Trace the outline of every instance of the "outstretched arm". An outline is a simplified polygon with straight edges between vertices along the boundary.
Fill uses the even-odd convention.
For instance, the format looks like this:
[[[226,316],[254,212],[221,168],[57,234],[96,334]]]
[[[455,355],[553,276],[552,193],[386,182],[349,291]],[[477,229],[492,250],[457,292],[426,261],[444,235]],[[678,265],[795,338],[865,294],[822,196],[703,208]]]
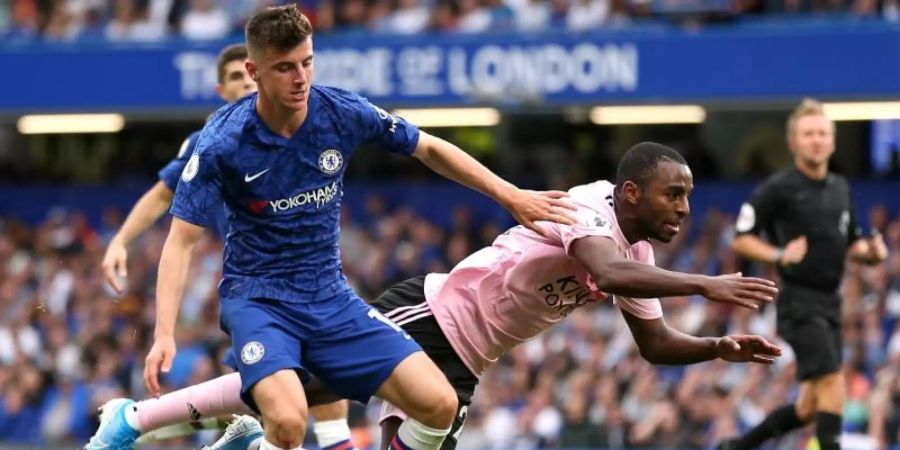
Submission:
[[[145,383],[149,393],[154,396],[161,394],[158,379],[159,371],[166,372],[170,369],[176,352],[174,334],[180,305],[190,265],[192,252],[204,229],[179,218],[175,217],[172,222],[170,232],[162,250],[159,266],[156,294],[156,323],[154,333],[154,343],[147,357],[144,372]]]
[[[774,263],[778,263],[782,256],[780,250],[773,245],[765,241],[757,235],[748,233],[736,236],[732,242],[732,249],[742,256],[759,262]]]
[[[121,228],[111,240],[102,261],[102,266],[106,280],[118,293],[122,293],[124,289],[118,278],[127,276],[127,246],[136,238],[154,224],[156,220],[165,213],[171,204],[174,193],[161,181],[159,181],[139,199],[127,216]]]
[[[612,239],[601,236],[588,236],[576,240],[572,245],[572,253],[587,269],[600,290],[608,294],[638,298],[648,298],[689,295],[701,295],[715,302],[729,303],[757,309],[759,304],[771,302],[778,290],[772,281],[758,278],[744,277],[739,274],[725,275],[714,277],[670,271],[643,262],[628,260],[619,254],[616,244]]]
[[[458,147],[442,139],[420,131],[419,139],[413,155],[434,171],[447,178],[478,191],[492,198],[509,211],[518,222],[541,235],[545,232],[534,222],[546,220],[563,224],[572,224],[574,220],[565,212],[576,208],[563,200],[567,193],[560,191],[539,192],[522,190],[498,176]]]
[[[680,365],[696,363],[719,358],[733,362],[753,362],[769,364],[777,357],[781,355],[781,349],[758,336],[746,335],[719,337],[693,337],[669,327],[662,318],[648,320],[640,319],[625,311],[621,311],[638,346],[641,356],[652,364]]]
[[[758,236],[751,233],[746,233],[736,236],[732,243],[732,247],[739,255],[756,261],[786,266],[800,263],[805,257],[807,250],[807,240],[805,236],[800,236],[793,239],[783,248],[778,248],[768,243]]]

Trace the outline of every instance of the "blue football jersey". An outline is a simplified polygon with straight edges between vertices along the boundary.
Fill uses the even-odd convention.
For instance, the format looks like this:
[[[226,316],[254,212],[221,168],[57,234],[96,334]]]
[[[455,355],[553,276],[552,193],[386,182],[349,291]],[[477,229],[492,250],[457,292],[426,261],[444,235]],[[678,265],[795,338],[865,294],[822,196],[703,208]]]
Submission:
[[[164,166],[158,173],[159,180],[163,182],[168,188],[174,192],[176,190],[180,176],[188,160],[193,153],[202,130],[198,130],[190,134],[181,145],[176,157]]]
[[[412,154],[418,142],[419,130],[401,118],[393,116],[354,93],[330,87],[313,86],[309,93],[307,118],[290,139],[277,135],[266,126],[256,112],[257,95],[253,94],[218,110],[204,127],[195,150],[183,170],[171,210],[172,214],[191,223],[202,225],[208,212],[224,203],[228,228],[225,244],[223,278],[219,286],[220,298],[265,298],[294,302],[310,302],[326,300],[351,291],[341,270],[338,241],[343,174],[354,151],[362,142],[371,142],[393,153]]]
[[[190,134],[182,144],[175,158],[165,165],[158,173],[158,177],[172,192],[176,191],[179,179],[190,157],[194,152],[202,130],[199,130]],[[218,234],[222,239],[227,234],[225,220],[224,208],[220,207],[212,210],[208,213],[207,217],[202,225]]]

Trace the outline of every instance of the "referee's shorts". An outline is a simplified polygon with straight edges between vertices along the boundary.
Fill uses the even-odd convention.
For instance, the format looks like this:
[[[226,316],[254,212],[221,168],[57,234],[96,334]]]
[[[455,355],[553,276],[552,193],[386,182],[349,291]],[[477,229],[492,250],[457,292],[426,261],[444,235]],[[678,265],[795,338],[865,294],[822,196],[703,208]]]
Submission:
[[[827,292],[796,286],[785,286],[776,302],[778,315],[777,326],[778,334],[791,345],[797,360],[797,378],[802,381],[814,379],[839,371],[842,363],[842,332],[840,320],[840,295],[834,292]]]

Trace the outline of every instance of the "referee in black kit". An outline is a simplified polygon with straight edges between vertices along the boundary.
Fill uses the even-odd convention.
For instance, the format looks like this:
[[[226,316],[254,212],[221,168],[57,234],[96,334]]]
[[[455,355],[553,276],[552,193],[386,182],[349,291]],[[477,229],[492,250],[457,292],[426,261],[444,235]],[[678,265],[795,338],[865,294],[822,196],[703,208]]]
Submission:
[[[787,120],[787,136],[794,163],[792,167],[772,175],[757,188],[749,202],[742,205],[736,225],[737,236],[732,244],[735,252],[750,259],[776,264],[782,281],[777,302],[777,331],[793,348],[797,362],[797,376],[801,383],[800,394],[795,403],[785,405],[773,411],[758,425],[739,438],[723,441],[717,448],[721,450],[740,450],[757,448],[767,440],[815,421],[817,439],[822,450],[840,449],[841,417],[845,394],[845,381],[842,373],[841,300],[838,290],[843,274],[846,255],[864,264],[878,264],[887,257],[887,249],[880,235],[861,237],[848,183],[843,176],[828,172],[828,162],[835,149],[834,123],[826,117],[820,102],[806,98]],[[771,244],[759,238],[764,232]]]

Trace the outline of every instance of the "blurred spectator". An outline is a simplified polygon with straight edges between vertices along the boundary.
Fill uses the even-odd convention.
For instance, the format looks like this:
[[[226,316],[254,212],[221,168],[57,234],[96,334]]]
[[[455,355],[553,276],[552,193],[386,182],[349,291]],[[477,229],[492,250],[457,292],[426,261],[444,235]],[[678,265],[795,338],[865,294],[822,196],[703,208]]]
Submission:
[[[335,8],[335,25],[346,33],[362,33],[366,31],[367,11],[366,0],[334,0]]]
[[[574,0],[569,10],[567,20],[567,29],[574,31],[586,31],[599,29],[609,19],[610,13],[610,0]]]
[[[80,21],[81,17],[75,15],[71,9],[71,5],[64,0],[55,0],[50,3],[47,23],[44,29],[44,36],[47,40],[54,41],[67,41],[75,39],[81,31],[82,25]]]
[[[421,32],[427,27],[430,15],[429,8],[419,0],[399,0],[397,3],[397,9],[391,14],[387,20],[387,25],[384,31],[400,34],[412,34]],[[378,2],[386,5],[386,2]]]
[[[515,16],[517,29],[526,32],[538,31],[546,27],[550,20],[550,8],[548,3],[544,0],[518,0],[515,7],[516,9]]]
[[[9,12],[2,34],[4,39],[17,40],[27,40],[36,38],[38,35],[38,14],[36,0],[11,0],[11,4],[9,8]]]
[[[457,0],[459,7],[459,14],[458,31],[465,33],[479,33],[488,31],[491,25],[492,19],[490,11],[482,5],[481,0]]]
[[[376,33],[403,33],[400,31],[391,31],[391,21],[393,12],[391,0],[374,0],[369,4],[366,21],[366,25],[369,31]],[[423,8],[427,15],[429,12],[427,8]],[[416,32],[425,30],[423,25],[423,27]]]
[[[459,17],[459,10],[457,2],[453,0],[437,0],[429,21],[428,30],[435,32],[451,32],[457,30]]]
[[[189,9],[182,19],[181,26],[181,32],[185,38],[196,40],[210,40],[221,39],[228,35],[231,30],[231,24],[227,13],[211,0],[191,0]]]
[[[515,29],[515,14],[512,8],[506,4],[505,0],[485,0],[485,5],[488,10],[491,19],[490,26],[490,30],[493,32],[507,32]]]
[[[134,0],[113,0],[113,17],[106,27],[105,32],[106,38],[112,41],[120,41],[137,40],[138,36],[135,35],[138,21],[138,14],[135,10],[135,4]]]
[[[883,11],[882,13],[885,19],[889,22],[895,23],[900,22],[900,1],[896,0],[886,0],[883,4]],[[894,154],[896,158],[896,156],[899,152],[895,152]]]

